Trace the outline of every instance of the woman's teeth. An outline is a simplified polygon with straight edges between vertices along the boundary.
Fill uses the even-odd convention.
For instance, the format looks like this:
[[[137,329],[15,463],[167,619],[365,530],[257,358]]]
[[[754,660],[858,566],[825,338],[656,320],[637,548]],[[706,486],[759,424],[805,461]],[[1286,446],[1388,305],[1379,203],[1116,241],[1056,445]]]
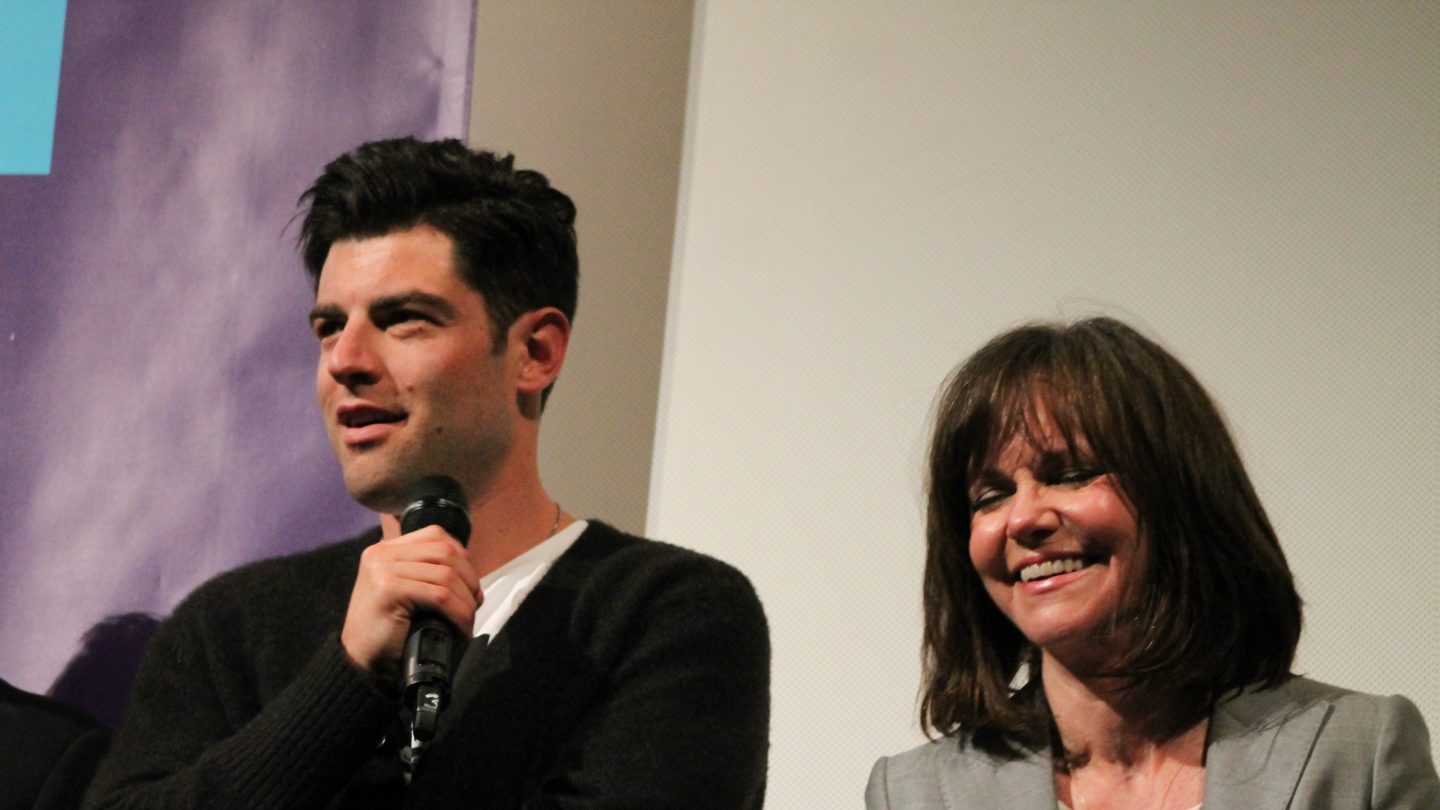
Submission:
[[[1081,570],[1089,564],[1079,558],[1068,558],[1052,560],[1027,566],[1020,570],[1019,577],[1023,583],[1064,573],[1068,573]]]

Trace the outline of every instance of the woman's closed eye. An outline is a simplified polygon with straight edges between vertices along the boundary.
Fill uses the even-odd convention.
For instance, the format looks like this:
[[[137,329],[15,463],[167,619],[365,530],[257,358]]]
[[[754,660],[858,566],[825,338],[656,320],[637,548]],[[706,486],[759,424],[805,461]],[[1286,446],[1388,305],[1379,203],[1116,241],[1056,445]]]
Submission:
[[[973,512],[985,512],[997,506],[1013,492],[1013,487],[1004,487],[997,485],[987,485],[973,491],[970,498],[970,504]]]
[[[1100,470],[1092,466],[1078,466],[1063,468],[1052,477],[1055,484],[1078,484],[1088,482],[1105,474]]]
[[[1104,471],[1095,466],[1079,465],[1059,467],[1036,477],[1043,487],[1076,487],[1085,485],[1103,476]],[[970,497],[971,512],[977,513],[986,512],[998,506],[1015,491],[1015,484],[993,482],[979,485],[972,490]]]

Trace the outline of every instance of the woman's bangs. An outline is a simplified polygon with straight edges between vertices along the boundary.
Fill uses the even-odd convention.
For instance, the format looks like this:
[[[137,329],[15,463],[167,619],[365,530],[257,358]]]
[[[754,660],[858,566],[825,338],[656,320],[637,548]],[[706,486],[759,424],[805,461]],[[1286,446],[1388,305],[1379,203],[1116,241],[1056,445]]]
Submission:
[[[1090,398],[1069,380],[1048,370],[1033,370],[997,382],[988,400],[971,421],[967,433],[976,440],[968,443],[972,451],[967,468],[968,474],[973,478],[995,463],[1001,451],[1018,437],[1033,448],[1048,448],[1058,434],[1072,457],[1080,458],[1089,454],[1087,433],[1084,417]]]

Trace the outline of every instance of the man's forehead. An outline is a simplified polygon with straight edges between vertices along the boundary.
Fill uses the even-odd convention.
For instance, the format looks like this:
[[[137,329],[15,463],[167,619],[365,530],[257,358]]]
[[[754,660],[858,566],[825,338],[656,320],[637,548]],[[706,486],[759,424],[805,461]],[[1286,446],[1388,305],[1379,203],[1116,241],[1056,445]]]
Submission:
[[[368,297],[394,295],[406,290],[426,291],[435,294],[454,294],[462,288],[470,289],[459,276],[455,266],[453,241],[448,236],[427,225],[377,236],[337,240],[330,248],[318,279],[316,294],[317,305],[357,296]]]

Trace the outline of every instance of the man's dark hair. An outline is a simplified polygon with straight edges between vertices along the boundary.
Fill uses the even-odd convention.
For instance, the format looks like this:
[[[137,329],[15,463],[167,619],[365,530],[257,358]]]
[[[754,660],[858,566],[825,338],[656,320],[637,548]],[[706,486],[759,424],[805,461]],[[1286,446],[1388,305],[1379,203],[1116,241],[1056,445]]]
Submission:
[[[579,285],[574,203],[537,171],[514,169],[512,156],[472,150],[456,139],[427,142],[405,138],[368,142],[329,163],[315,183],[300,196],[299,204],[308,205],[299,240],[304,263],[314,287],[334,241],[379,237],[425,224],[445,234],[454,242],[456,268],[467,283],[482,294],[492,324],[494,349],[504,348],[509,326],[523,313],[551,305],[574,319]]]
[[[964,731],[978,748],[1003,755],[1049,743],[1052,723],[1038,676],[1039,653],[991,600],[970,559],[970,482],[1015,436],[1037,444],[1050,424],[1078,458],[1084,446],[1100,469],[1111,474],[1134,507],[1146,563],[1122,618],[1130,647],[1113,668],[1130,686],[1193,697],[1197,721],[1222,694],[1254,685],[1275,686],[1288,678],[1301,627],[1301,603],[1282,550],[1218,409],[1192,374],[1162,347],[1114,319],[1096,318],[1069,324],[1030,324],[996,336],[954,372],[941,396],[930,454],[924,606],[925,619],[922,723],[940,735]],[[1024,665],[1032,677],[1023,689],[1010,688]]]

